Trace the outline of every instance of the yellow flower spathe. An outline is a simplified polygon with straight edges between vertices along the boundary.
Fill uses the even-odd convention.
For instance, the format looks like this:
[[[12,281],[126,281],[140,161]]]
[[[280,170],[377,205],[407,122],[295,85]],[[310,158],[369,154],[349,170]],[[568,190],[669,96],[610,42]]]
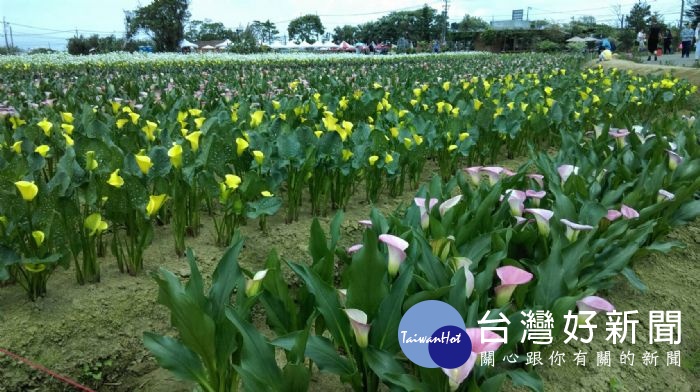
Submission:
[[[46,157],[49,151],[50,151],[50,147],[47,145],[39,145],[41,146],[37,146],[34,151],[43,157]]]
[[[233,174],[229,174],[225,175],[225,181],[224,181],[226,185],[229,189],[234,190],[238,188],[241,183],[242,179],[238,176]]]
[[[368,158],[368,159],[370,166],[374,166],[377,161],[379,158],[378,156],[374,155],[373,155]]]
[[[389,164],[390,163],[394,161],[394,159],[392,155],[388,153],[385,156],[385,163]]]
[[[74,128],[74,126],[73,125],[64,123],[65,124],[61,124],[61,127],[66,134],[71,135],[72,135]]]
[[[38,188],[36,184],[32,181],[31,182],[27,181],[18,181],[14,183],[14,184],[20,193],[22,197],[25,201],[32,201],[37,196],[38,192]]]
[[[49,137],[51,133],[51,129],[53,125],[51,122],[49,122],[45,117],[43,120],[36,124],[43,130],[43,131],[46,136]]]
[[[44,232],[39,230],[36,230],[32,232],[32,236],[37,246],[40,247],[43,243],[45,239],[45,234]]]
[[[194,121],[196,128],[199,129],[201,128],[203,124],[206,119],[205,117],[199,117],[194,120]]]
[[[136,113],[132,112],[131,112],[128,114],[133,124],[137,124],[138,120],[140,117],[140,115]]]
[[[158,124],[154,122],[150,121],[146,121],[146,125],[142,128],[142,130],[146,135],[147,140],[151,142],[155,140],[155,136],[154,132],[155,132],[158,126]]]
[[[61,112],[61,117],[63,122],[70,124],[73,123],[74,119],[73,114],[69,112]]]
[[[266,190],[267,191],[262,191],[261,194],[263,197],[271,197],[275,195],[270,192]]]
[[[64,133],[63,136],[65,140],[67,146],[72,146],[74,145],[74,141],[73,140],[68,134]]]
[[[118,119],[116,122],[117,129],[122,129],[126,123],[130,122],[129,121],[128,119]]]
[[[263,152],[259,150],[254,150],[253,153],[254,158],[258,165],[262,165],[264,158],[264,154]]]
[[[235,139],[236,144],[237,148],[237,156],[241,156],[245,150],[249,147],[249,143],[244,139],[239,137]]]
[[[149,196],[149,201],[146,207],[146,211],[149,217],[155,216],[160,209],[168,197],[165,193],[160,195],[153,195]]]
[[[260,110],[258,110],[251,114],[250,115],[251,119],[250,124],[251,127],[256,127],[262,123],[263,117],[265,113],[264,111]]]
[[[98,161],[96,159],[96,155],[95,151],[86,151],[86,169],[89,171],[94,171],[99,165]]]
[[[178,168],[182,167],[182,158],[183,150],[181,145],[179,144],[174,144],[168,151],[168,155],[170,159],[171,163],[173,167]]]
[[[149,171],[153,164],[149,156],[145,155],[135,155],[135,159],[137,164],[139,168],[143,174],[148,174]]]
[[[192,150],[196,152],[198,150],[199,146],[199,141],[202,134],[202,132],[200,131],[195,131],[185,137],[190,143]]]
[[[352,151],[345,149],[343,149],[342,152],[342,159],[343,161],[347,161],[354,155]]]
[[[188,110],[189,114],[195,117],[199,116],[202,112],[202,110],[200,109],[193,108]]]
[[[108,184],[116,188],[120,188],[124,185],[124,181],[122,177],[119,174],[120,169],[116,169],[115,171],[111,173],[107,183]]]
[[[101,233],[108,228],[108,222],[104,221],[99,213],[93,213],[86,218],[84,222],[84,226],[89,232],[89,236],[93,236]]]
[[[21,153],[22,141],[20,140],[21,141],[17,141],[12,145],[12,149],[15,153],[19,154]]]

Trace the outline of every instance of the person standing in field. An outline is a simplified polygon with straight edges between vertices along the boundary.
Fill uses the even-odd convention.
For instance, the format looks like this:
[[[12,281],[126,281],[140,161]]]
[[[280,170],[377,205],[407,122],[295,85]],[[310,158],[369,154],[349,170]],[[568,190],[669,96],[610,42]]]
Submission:
[[[641,30],[640,30],[637,35],[637,39],[636,39],[638,43],[640,53],[643,50],[646,38],[645,33]]]
[[[684,27],[680,33],[682,53],[682,58],[684,57],[689,58],[690,48],[695,34],[694,30],[690,28],[690,23],[686,23]]]
[[[654,61],[657,61],[657,52],[659,40],[660,32],[660,28],[653,24],[650,28],[650,32],[647,41],[647,48],[649,55],[647,61],[651,61],[651,56],[653,53]]]
[[[666,54],[672,54],[671,48],[673,37],[671,30],[667,28],[665,32],[664,39],[664,49],[663,53]]]

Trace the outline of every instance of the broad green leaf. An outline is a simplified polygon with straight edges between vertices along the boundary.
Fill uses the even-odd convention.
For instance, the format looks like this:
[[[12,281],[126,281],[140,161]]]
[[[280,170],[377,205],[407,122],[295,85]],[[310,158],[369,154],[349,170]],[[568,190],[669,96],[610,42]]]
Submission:
[[[197,383],[206,391],[214,392],[216,388],[210,385],[201,362],[196,353],[178,341],[170,337],[155,334],[148,332],[144,332],[144,344],[157,360],[160,366],[172,372],[178,377],[185,380],[189,380]]]

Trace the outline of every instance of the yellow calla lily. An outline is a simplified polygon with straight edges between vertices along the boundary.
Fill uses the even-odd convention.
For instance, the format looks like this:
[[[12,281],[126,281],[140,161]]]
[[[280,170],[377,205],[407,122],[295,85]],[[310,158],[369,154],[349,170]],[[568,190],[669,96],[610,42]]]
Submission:
[[[46,156],[50,150],[50,147],[47,145],[39,145],[41,146],[37,146],[34,151],[43,157],[47,157]]]
[[[68,134],[64,133],[63,136],[65,140],[67,146],[72,146],[74,145],[74,141],[73,140]]]
[[[20,154],[21,152],[21,147],[23,142],[20,140],[21,141],[17,141],[12,145],[12,149],[15,153]]]
[[[373,155],[368,158],[368,159],[370,166],[374,166],[377,161],[379,158],[378,156],[374,155]]]
[[[146,135],[147,140],[151,142],[155,140],[155,137],[154,132],[157,130],[158,124],[154,122],[150,121],[146,121],[146,125],[142,128],[142,130]]]
[[[345,161],[349,160],[353,155],[354,155],[352,151],[345,149],[343,149],[342,152],[342,160]]]
[[[174,144],[168,151],[168,155],[170,158],[171,163],[173,167],[178,168],[182,167],[182,158],[183,150],[181,145],[179,144]]]
[[[251,114],[250,115],[251,119],[250,124],[251,127],[256,127],[262,123],[263,117],[265,113],[264,111],[260,110],[258,110]]]
[[[267,191],[262,191],[261,194],[263,197],[271,197],[275,195],[270,192],[266,190]]]
[[[201,109],[192,108],[194,109],[188,109],[189,114],[195,117],[199,116],[202,112]]]
[[[238,176],[233,174],[227,174],[226,176],[225,174],[225,179],[224,183],[229,189],[234,190],[238,188],[241,183],[242,179]]]
[[[118,119],[116,122],[117,129],[122,129],[126,123],[130,122],[129,121],[128,119]]]
[[[258,165],[262,165],[264,159],[264,155],[262,151],[256,150],[252,152],[254,153],[253,154],[254,158]]]
[[[162,206],[166,200],[167,196],[165,193],[160,195],[153,195],[149,196],[149,201],[146,207],[146,211],[149,217],[155,216],[159,210]]]
[[[199,146],[199,140],[203,132],[199,131],[195,131],[185,137],[190,143],[192,150],[196,152],[198,150]]]
[[[385,163],[389,164],[390,163],[394,161],[394,159],[392,155],[388,153],[387,153],[385,157]]]
[[[95,151],[86,151],[86,169],[89,171],[93,171],[97,168],[99,164],[97,160],[96,159],[96,155]]]
[[[235,139],[236,144],[237,148],[237,156],[241,156],[245,150],[249,147],[249,143],[244,139],[239,137]]]
[[[140,117],[141,116],[137,113],[131,112],[128,114],[133,124],[137,124],[138,120]]]
[[[36,124],[43,130],[43,131],[46,136],[49,137],[51,133],[51,129],[53,125],[51,122],[49,122],[45,117],[43,120]]]
[[[73,125],[64,123],[65,124],[61,124],[61,127],[66,134],[71,135],[72,135],[74,128],[74,126]]]
[[[46,269],[46,265],[42,263],[37,264],[33,263],[29,263],[31,264],[25,264],[23,265],[24,269],[30,272],[34,273],[38,273],[43,271]]]
[[[14,184],[20,193],[22,197],[25,201],[31,201],[35,198],[38,193],[38,189],[37,185],[33,182],[25,181],[18,181],[14,183]]]
[[[279,109],[281,105],[279,101],[273,100],[271,102],[274,109],[277,110]]]
[[[71,124],[74,120],[73,114],[69,112],[61,112],[61,117],[63,122]]]
[[[136,162],[139,167],[139,168],[143,174],[148,174],[149,171],[153,164],[149,156],[145,155],[135,155]]]
[[[86,218],[84,222],[84,227],[89,230],[89,236],[93,236],[101,233],[108,228],[108,223],[104,221],[99,213],[93,213]]]
[[[37,230],[32,232],[32,236],[36,244],[36,245],[40,247],[43,243],[45,239],[45,234],[43,231]]]
[[[110,185],[116,188],[120,188],[124,185],[124,181],[122,177],[119,174],[120,169],[116,169],[115,171],[111,173],[109,178],[107,182]]]
[[[205,117],[198,117],[200,118],[196,118],[194,121],[195,124],[197,129],[201,128],[203,124],[206,119]]]

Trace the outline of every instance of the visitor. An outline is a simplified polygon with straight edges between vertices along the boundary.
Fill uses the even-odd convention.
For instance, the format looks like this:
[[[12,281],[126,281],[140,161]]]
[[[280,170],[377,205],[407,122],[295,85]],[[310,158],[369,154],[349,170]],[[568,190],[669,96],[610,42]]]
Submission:
[[[434,53],[438,53],[440,50],[440,45],[438,40],[435,40],[433,46],[433,51]]]
[[[698,46],[698,42],[700,42],[700,23],[696,25],[696,26],[694,38],[695,40],[695,59],[696,61],[700,60],[700,46]]]
[[[640,53],[642,51],[645,45],[645,42],[646,38],[645,33],[641,30],[640,30],[637,35],[637,41]]]
[[[647,47],[649,54],[647,61],[651,61],[651,56],[653,53],[654,61],[657,61],[657,52],[659,40],[660,32],[660,27],[656,25],[652,25],[650,28],[650,32],[647,41]]]
[[[694,30],[690,28],[690,23],[686,23],[684,27],[680,33],[682,53],[681,59],[684,57],[689,58],[690,48],[695,34]]]
[[[673,37],[671,30],[672,29],[666,29],[664,37],[664,44],[663,54],[672,54],[672,50],[671,48]]]

